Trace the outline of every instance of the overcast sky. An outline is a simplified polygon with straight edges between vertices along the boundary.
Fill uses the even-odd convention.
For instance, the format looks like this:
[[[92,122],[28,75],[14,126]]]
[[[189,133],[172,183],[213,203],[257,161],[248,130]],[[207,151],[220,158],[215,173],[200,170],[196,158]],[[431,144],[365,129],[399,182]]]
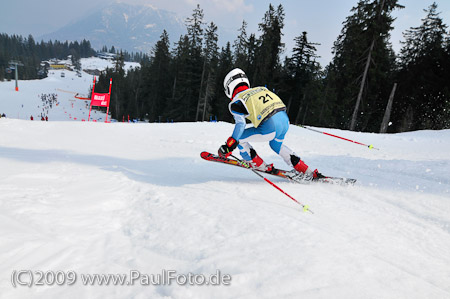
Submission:
[[[342,23],[350,13],[351,8],[357,4],[358,0],[280,0],[276,1],[262,0],[121,0],[121,2],[150,5],[175,12],[183,18],[190,16],[198,2],[204,11],[205,22],[215,21],[221,31],[235,31],[237,36],[237,31],[241,26],[242,20],[246,20],[248,24],[248,33],[255,33],[259,36],[258,27],[271,2],[275,7],[282,3],[285,10],[285,23],[283,40],[286,44],[287,52],[294,46],[293,38],[307,30],[309,41],[322,44],[318,47],[318,55],[322,56],[320,62],[324,66],[331,60],[332,56],[331,52],[333,44],[342,29]],[[36,38],[44,34],[52,32],[67,24],[76,20],[89,12],[115,0],[78,0],[74,1],[58,0],[4,0],[0,5],[0,33],[17,34],[25,36],[31,34]],[[395,11],[393,15],[398,19],[394,23],[395,30],[391,33],[391,41],[396,52],[400,49],[399,41],[403,39],[402,32],[411,27],[416,27],[421,24],[421,20],[426,14],[422,11],[432,4],[434,0],[399,0],[400,5],[405,5],[404,9]],[[435,0],[445,24],[450,25],[450,0]],[[225,41],[219,36],[219,43],[223,44]],[[170,41],[175,42],[175,38]]]

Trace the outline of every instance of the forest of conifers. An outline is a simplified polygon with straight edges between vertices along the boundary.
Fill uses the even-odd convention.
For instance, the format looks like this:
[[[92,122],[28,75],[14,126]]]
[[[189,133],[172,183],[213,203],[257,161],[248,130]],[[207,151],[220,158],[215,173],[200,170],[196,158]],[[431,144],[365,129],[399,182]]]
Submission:
[[[169,40],[169,33],[164,30],[150,53],[138,55],[142,67],[129,71],[124,70],[124,60],[131,55],[119,54],[114,67],[102,73],[96,86],[96,91],[108,90],[109,78],[113,79],[111,106],[112,117],[119,120],[127,117],[150,121],[199,121],[213,119],[224,121],[232,121],[228,108],[229,99],[223,93],[223,78],[231,69],[238,67],[246,72],[252,86],[265,86],[279,95],[286,105],[291,123],[372,132],[398,132],[422,129],[439,129],[450,128],[450,42],[450,36],[435,3],[423,8],[425,16],[418,25],[403,32],[404,40],[399,54],[394,52],[390,40],[390,33],[395,26],[395,20],[392,16],[392,11],[403,8],[396,0],[359,0],[343,23],[342,31],[334,43],[332,61],[326,66],[319,65],[315,41],[309,39],[308,32],[299,32],[293,49],[289,49],[290,56],[283,56],[286,50],[282,40],[285,13],[282,5],[275,7],[270,5],[259,23],[259,33],[248,33],[245,20],[237,33],[235,41],[227,42],[223,48],[218,46],[218,27],[213,22],[205,23],[203,11],[198,5],[186,22],[187,32],[175,41]],[[80,57],[86,57],[94,51],[83,40],[74,51],[66,42],[67,51]],[[42,48],[43,44],[35,44],[31,37],[22,40],[23,47]],[[4,46],[0,41],[0,66]]]

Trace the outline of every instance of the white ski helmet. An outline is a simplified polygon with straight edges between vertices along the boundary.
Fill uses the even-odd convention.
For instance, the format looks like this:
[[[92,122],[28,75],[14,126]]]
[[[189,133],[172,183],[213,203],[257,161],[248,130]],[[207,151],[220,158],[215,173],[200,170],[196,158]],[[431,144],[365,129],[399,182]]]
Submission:
[[[232,70],[225,76],[224,83],[224,91],[227,96],[231,99],[233,94],[234,89],[240,84],[244,83],[249,87],[250,87],[250,83],[245,73],[241,70],[242,69],[236,68]]]

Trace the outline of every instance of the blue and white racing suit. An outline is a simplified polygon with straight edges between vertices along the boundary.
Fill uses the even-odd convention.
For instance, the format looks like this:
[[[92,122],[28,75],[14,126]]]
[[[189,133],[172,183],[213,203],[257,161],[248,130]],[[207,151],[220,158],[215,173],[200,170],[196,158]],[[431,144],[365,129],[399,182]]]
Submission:
[[[283,144],[284,139],[289,127],[289,119],[284,105],[280,108],[269,112],[263,119],[259,119],[259,115],[252,117],[252,113],[259,113],[257,108],[246,107],[252,105],[245,95],[256,88],[245,90],[235,95],[229,105],[229,109],[235,120],[235,127],[232,136],[235,140],[239,141],[238,147],[241,155],[244,160],[249,161],[253,158],[251,154],[252,147],[249,142],[268,142],[273,151],[282,157],[289,166],[293,167],[292,156],[299,158],[290,148]],[[252,123],[260,121],[257,126],[246,128],[246,118],[250,119]],[[259,88],[270,98],[277,96],[263,88]],[[261,98],[258,93],[257,97]]]

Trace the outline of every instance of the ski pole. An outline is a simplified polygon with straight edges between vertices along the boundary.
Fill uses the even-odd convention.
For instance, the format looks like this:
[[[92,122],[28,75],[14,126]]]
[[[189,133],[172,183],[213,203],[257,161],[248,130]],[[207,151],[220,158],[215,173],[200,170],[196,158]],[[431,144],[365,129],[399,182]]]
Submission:
[[[279,187],[274,183],[259,173],[254,169],[249,166],[246,162],[240,159],[233,155],[230,155],[235,159],[242,165],[248,169],[252,170],[252,172],[253,172],[275,188],[284,194],[302,207],[304,212],[308,211],[314,214],[312,210],[310,210],[308,205],[305,205],[301,203],[294,198]]]
[[[357,144],[365,146],[369,148],[370,149],[374,149],[379,150],[379,149],[374,147],[373,145],[369,145],[352,140],[342,137],[325,132],[310,128],[302,125],[298,125],[298,126],[315,132],[324,134],[329,136],[334,137],[347,141]]]

